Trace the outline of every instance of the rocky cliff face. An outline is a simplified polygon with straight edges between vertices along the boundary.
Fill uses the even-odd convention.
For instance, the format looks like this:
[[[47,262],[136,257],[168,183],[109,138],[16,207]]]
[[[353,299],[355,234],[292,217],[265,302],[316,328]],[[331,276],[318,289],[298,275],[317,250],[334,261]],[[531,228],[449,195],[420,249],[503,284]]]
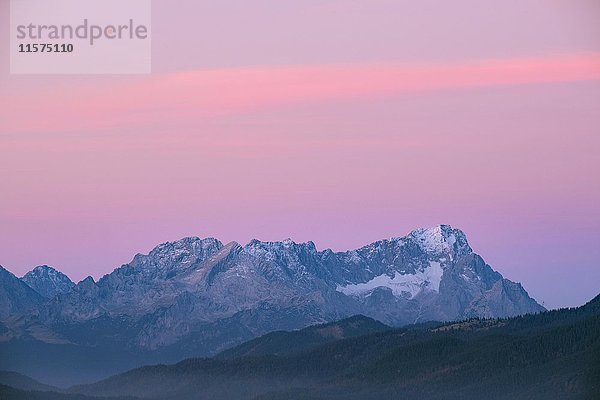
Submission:
[[[42,296],[28,286],[7,270],[0,266],[0,321],[3,321],[11,317],[18,316],[33,312],[39,308],[44,300]]]
[[[312,324],[330,321],[361,313],[393,326],[430,320],[452,320],[475,316],[500,317],[542,311],[542,307],[533,300],[520,285],[506,280],[473,252],[463,232],[446,225],[432,228],[414,230],[408,236],[379,241],[359,249],[345,252],[318,251],[313,243],[296,243],[289,239],[281,242],[263,242],[254,240],[244,246],[234,242],[225,245],[215,239],[186,238],[179,241],[160,245],[146,255],[137,254],[131,262],[96,281],[88,278],[67,291],[58,292],[47,304],[39,307],[37,322],[50,329],[66,341],[86,344],[119,343],[129,347],[153,350],[177,346],[200,353],[213,353],[225,347],[273,330],[299,328]]]

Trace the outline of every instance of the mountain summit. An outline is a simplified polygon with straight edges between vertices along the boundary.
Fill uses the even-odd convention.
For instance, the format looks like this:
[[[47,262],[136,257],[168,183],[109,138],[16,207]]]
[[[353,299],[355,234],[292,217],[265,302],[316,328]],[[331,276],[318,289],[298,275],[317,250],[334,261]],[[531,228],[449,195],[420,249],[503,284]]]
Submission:
[[[59,294],[67,292],[75,285],[66,275],[49,266],[43,265],[45,266],[38,266],[23,276],[21,280],[44,297],[50,299]]]
[[[472,253],[472,250],[468,243],[466,236],[461,230],[455,229],[448,225],[441,225],[431,228],[420,228],[411,232],[408,236],[416,242],[422,250],[428,253],[445,253],[458,256]]]
[[[406,236],[377,241],[361,248],[344,252],[318,251],[313,242],[297,243],[289,239],[281,242],[267,242],[253,240],[244,246],[234,242],[224,244],[213,238],[203,239],[192,237],[159,245],[147,254],[138,254],[131,261],[95,282],[91,277],[65,290],[65,286],[53,285],[58,294],[48,290],[48,276],[59,276],[46,267],[28,274],[26,282],[48,299],[30,316],[23,314],[19,326],[9,326],[14,332],[9,337],[29,338],[44,342],[51,340],[83,346],[121,348],[161,355],[156,361],[161,362],[193,355],[209,355],[271,331],[297,329],[361,314],[393,326],[433,320],[444,321],[475,317],[504,317],[542,311],[543,307],[530,298],[521,285],[505,279],[472,250],[463,232],[444,224],[431,228],[415,230]],[[64,279],[51,279],[51,283],[60,282],[69,285]]]

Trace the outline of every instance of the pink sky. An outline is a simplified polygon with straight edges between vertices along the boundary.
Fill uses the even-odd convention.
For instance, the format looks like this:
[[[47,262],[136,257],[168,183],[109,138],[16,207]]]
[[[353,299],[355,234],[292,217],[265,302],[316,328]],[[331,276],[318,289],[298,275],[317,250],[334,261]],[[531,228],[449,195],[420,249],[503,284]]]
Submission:
[[[5,53],[0,72],[0,263],[20,276],[37,264],[51,264],[77,280],[89,275],[98,277],[159,243],[190,235],[246,242],[251,239],[314,241],[320,249],[346,250],[386,237],[403,235],[417,227],[448,223],[464,230],[476,251],[508,278],[522,282],[530,294],[550,307],[581,304],[600,292],[600,160],[600,7],[593,1],[508,1],[500,3],[461,0],[448,5],[425,1],[307,1],[298,6],[263,0],[248,6],[231,1],[181,2],[175,9],[164,2],[153,4],[153,74],[145,76],[9,76]],[[0,25],[6,23],[7,2],[0,2]]]

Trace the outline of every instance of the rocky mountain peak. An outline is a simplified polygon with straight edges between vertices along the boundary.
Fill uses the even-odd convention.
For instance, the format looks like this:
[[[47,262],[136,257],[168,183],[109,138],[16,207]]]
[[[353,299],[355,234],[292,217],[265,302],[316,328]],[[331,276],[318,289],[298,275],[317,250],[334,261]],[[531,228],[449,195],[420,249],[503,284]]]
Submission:
[[[420,247],[425,253],[436,254],[448,254],[455,257],[470,254],[472,250],[468,243],[466,236],[461,230],[453,228],[449,225],[440,225],[430,228],[420,228],[411,232],[407,237]]]
[[[148,255],[148,257],[156,258],[171,257],[175,256],[176,257],[185,254],[199,256],[208,251],[220,250],[224,245],[218,240],[214,238],[210,238],[201,239],[197,237],[187,237],[177,241],[171,242],[166,242],[159,245],[152,249]]]
[[[197,237],[187,237],[174,242],[168,242],[158,245],[147,254],[137,254],[131,262],[120,268],[129,272],[141,274],[153,279],[156,278],[170,278],[202,262],[220,251],[224,246],[220,241],[214,238],[209,238],[201,239]]]
[[[317,254],[317,250],[315,244],[311,241],[302,243],[298,243],[289,238],[282,241],[276,241],[272,242],[266,241],[262,241],[255,239],[251,240],[243,249],[249,254],[256,255],[267,254],[276,255],[286,253],[300,253]]]
[[[75,285],[68,276],[47,265],[44,265],[35,267],[20,279],[30,287],[47,299],[51,299],[57,295],[68,291]]]
[[[96,286],[96,282],[95,282],[93,277],[89,276],[79,282],[76,286],[79,288],[88,289]]]

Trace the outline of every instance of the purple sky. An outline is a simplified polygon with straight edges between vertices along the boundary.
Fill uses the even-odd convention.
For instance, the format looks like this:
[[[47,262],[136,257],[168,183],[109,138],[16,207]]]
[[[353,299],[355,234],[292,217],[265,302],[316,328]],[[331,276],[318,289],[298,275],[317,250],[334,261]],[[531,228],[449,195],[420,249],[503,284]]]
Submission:
[[[88,275],[101,276],[161,242],[191,235],[245,243],[251,239],[314,241],[320,249],[346,250],[383,238],[403,235],[417,227],[447,223],[464,230],[474,249],[507,278],[521,282],[534,298],[550,307],[579,305],[600,293],[600,4],[596,0],[440,1],[342,0],[292,2],[252,0],[153,2],[153,75],[143,76],[9,76],[7,51],[0,56],[0,263],[19,276],[39,263],[53,265],[77,281]],[[0,0],[0,26],[8,24],[8,1]],[[8,36],[0,37],[0,48],[8,49]]]

